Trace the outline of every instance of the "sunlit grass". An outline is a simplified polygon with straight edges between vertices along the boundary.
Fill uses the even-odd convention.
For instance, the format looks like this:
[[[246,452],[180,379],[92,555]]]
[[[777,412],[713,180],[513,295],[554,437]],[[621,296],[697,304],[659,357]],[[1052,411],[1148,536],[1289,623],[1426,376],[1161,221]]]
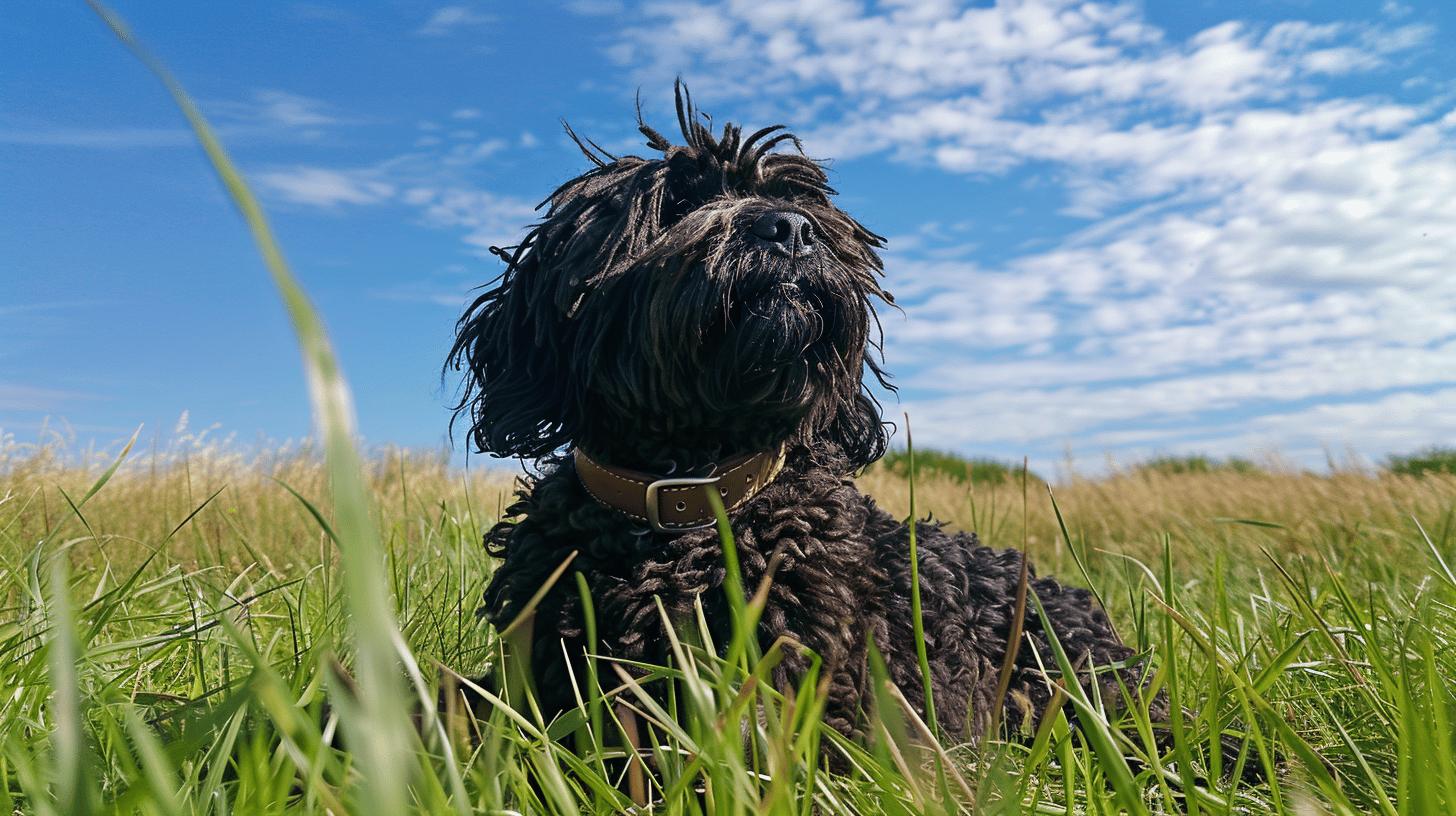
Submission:
[[[831,813],[935,812],[971,799],[985,812],[1129,809],[1130,790],[1149,811],[1292,812],[1309,802],[1334,812],[1438,813],[1453,799],[1451,690],[1456,674],[1456,559],[1450,530],[1456,483],[1441,477],[1186,474],[1076,482],[1056,489],[1068,533],[1058,530],[1050,497],[1030,496],[1024,528],[1018,488],[973,496],[959,481],[927,479],[916,486],[918,508],[965,519],[973,500],[1000,547],[1028,539],[1035,558],[1080,584],[1075,551],[1129,643],[1152,652],[1158,680],[1186,709],[1173,750],[1160,756],[1137,712],[1105,715],[1106,729],[1073,731],[1055,719],[1028,745],[957,746],[930,741],[887,689],[881,703],[887,713],[868,746],[852,745],[817,725],[823,701],[815,671],[789,697],[761,681],[789,643],[755,656],[747,643],[714,645],[705,630],[681,631],[673,665],[622,676],[611,663],[594,663],[580,711],[553,722],[539,722],[523,689],[507,689],[511,702],[450,724],[454,756],[410,736],[407,811],[613,812],[632,803],[619,723],[629,714],[651,756],[639,767],[644,794],[662,812],[803,812],[806,800]],[[0,453],[0,639],[2,803],[27,812],[73,813],[85,790],[61,783],[83,768],[100,802],[130,813],[358,812],[363,771],[348,739],[332,738],[354,712],[338,705],[333,665],[356,666],[326,466],[311,449],[246,457],[224,447],[185,445],[153,451],[140,444],[88,499],[116,452],[85,465],[63,450]],[[441,457],[394,451],[368,456],[361,471],[398,629],[432,685],[438,664],[475,677],[498,659],[493,637],[473,613],[493,564],[478,543],[509,485],[506,476],[460,474]],[[1270,765],[1276,784],[1206,783],[1190,800],[1180,779],[1186,766],[1219,780],[1214,764]],[[899,476],[871,471],[860,482],[898,513],[908,512]],[[1212,751],[1220,731],[1249,739],[1242,756]],[[743,587],[745,626],[754,618],[756,587]],[[673,679],[666,707],[650,690]],[[75,625],[63,623],[66,597]]]

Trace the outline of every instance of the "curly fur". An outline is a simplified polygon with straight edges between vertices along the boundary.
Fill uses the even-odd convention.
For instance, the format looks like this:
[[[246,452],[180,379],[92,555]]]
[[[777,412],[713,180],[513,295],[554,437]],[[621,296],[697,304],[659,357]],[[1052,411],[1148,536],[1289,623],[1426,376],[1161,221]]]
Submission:
[[[745,137],[731,124],[716,138],[679,88],[678,117],[685,144],[675,145],[637,119],[657,158],[617,157],[576,139],[596,167],[551,193],[544,218],[518,247],[496,251],[508,264],[501,279],[472,304],[460,322],[450,362],[466,375],[459,409],[478,451],[538,459],[541,467],[485,542],[503,560],[486,591],[483,612],[498,628],[508,625],[566,557],[591,590],[604,655],[659,664],[670,658],[657,598],[672,618],[687,619],[699,600],[718,644],[728,638],[722,546],[715,530],[656,535],[589,497],[562,449],[578,445],[599,461],[665,475],[698,473],[732,455],[785,445],[788,459],[781,475],[731,518],[744,578],[749,587],[774,570],[758,633],[765,646],[789,636],[817,653],[830,677],[826,722],[844,734],[858,734],[872,715],[866,645],[872,636],[894,681],[915,707],[924,703],[911,623],[908,529],[856,489],[851,475],[883,454],[888,434],[864,383],[866,373],[888,386],[874,356],[874,302],[890,299],[879,287],[881,239],[834,205],[823,167],[800,152],[774,152],[776,145],[799,143],[777,125]],[[1052,693],[1036,659],[1053,663],[1040,621],[1028,613],[1002,713],[993,715],[1023,565],[1020,552],[982,547],[975,536],[917,524],[924,623],[939,721],[953,737],[977,737],[995,721],[1023,734],[1044,715]],[[531,661],[541,704],[549,713],[574,705],[571,677],[582,677],[583,619],[576,583],[568,577],[550,589],[536,610]],[[1038,577],[1031,582],[1070,656],[1100,667],[1132,657],[1088,592]],[[808,258],[781,258],[754,242],[749,226],[762,213],[785,208],[809,218],[820,244]],[[1129,665],[1095,683],[1105,690],[1142,683],[1140,670]],[[805,669],[808,657],[794,653],[778,667],[775,681],[787,686]]]

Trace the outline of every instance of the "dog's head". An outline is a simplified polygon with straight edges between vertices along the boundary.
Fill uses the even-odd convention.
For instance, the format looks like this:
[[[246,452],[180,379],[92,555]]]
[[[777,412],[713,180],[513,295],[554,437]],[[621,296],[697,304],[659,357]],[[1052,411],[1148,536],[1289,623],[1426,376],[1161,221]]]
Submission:
[[[609,463],[645,469],[683,469],[783,443],[834,442],[860,467],[879,457],[887,442],[877,405],[862,384],[865,368],[886,384],[873,355],[874,299],[888,296],[879,287],[881,239],[831,202],[834,193],[820,164],[804,156],[796,139],[776,125],[747,135],[731,124],[715,136],[680,85],[677,90],[678,122],[686,144],[675,145],[639,120],[639,128],[658,157],[614,156],[567,131],[596,167],[559,187],[542,205],[547,213],[517,248],[492,249],[508,263],[498,283],[475,300],[460,320],[448,364],[466,373],[458,414],[470,419],[470,438],[478,450],[500,456],[539,457],[574,444]],[[796,150],[776,152],[786,141]]]

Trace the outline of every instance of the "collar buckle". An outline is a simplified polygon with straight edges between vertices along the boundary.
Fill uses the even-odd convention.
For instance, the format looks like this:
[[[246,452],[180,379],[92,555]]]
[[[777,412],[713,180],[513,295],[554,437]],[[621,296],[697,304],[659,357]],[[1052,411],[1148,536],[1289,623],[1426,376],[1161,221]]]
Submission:
[[[648,484],[645,489],[645,513],[648,523],[655,532],[664,533],[679,533],[706,529],[716,526],[716,517],[706,522],[692,525],[683,525],[665,526],[661,519],[660,498],[660,491],[665,488],[704,486],[717,485],[721,479],[720,475],[708,477],[683,477],[658,479]],[[680,502],[679,511],[685,510],[685,503]]]

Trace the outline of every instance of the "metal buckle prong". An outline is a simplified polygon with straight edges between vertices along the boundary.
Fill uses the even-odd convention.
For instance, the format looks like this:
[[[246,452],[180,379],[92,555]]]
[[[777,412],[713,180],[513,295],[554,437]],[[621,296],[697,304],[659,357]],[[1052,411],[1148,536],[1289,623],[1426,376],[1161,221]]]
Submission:
[[[722,477],[716,476],[708,477],[678,478],[667,478],[659,479],[648,484],[645,493],[645,513],[648,523],[655,531],[665,533],[685,532],[709,528],[716,524],[716,518],[699,525],[666,527],[662,525],[659,503],[659,491],[664,488],[716,485]]]

